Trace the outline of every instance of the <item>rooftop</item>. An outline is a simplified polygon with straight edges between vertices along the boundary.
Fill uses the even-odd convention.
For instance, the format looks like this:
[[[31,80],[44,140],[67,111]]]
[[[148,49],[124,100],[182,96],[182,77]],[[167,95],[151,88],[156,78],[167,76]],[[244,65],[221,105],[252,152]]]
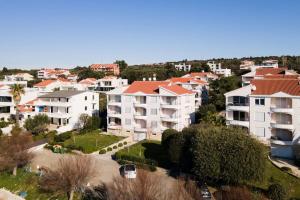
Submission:
[[[55,91],[41,96],[38,98],[66,98],[74,96],[81,93],[83,93],[86,91],[79,91],[67,90],[63,90],[61,91]]]

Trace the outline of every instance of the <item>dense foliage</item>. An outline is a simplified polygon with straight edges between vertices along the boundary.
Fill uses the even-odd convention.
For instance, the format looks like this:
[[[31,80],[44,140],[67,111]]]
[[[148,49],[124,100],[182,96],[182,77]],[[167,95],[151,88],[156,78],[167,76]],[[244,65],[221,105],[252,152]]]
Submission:
[[[82,67],[78,67],[80,68],[76,68],[72,71],[76,71],[74,72],[78,73],[78,81],[88,78],[92,78],[99,79],[103,78],[105,75],[105,73],[101,72],[97,72],[90,69],[91,68]]]
[[[170,136],[175,134],[179,132],[178,131],[174,129],[169,129],[165,130],[162,134],[162,136],[161,143],[164,148],[167,149],[169,148],[169,145],[171,137]]]
[[[120,72],[121,72],[127,68],[128,66],[128,64],[123,60],[116,60],[114,63],[119,65]]]
[[[273,183],[275,184],[270,185],[268,189],[268,197],[273,200],[282,200],[286,199],[287,194],[286,193],[286,192],[282,185],[277,183]]]
[[[228,92],[238,88],[241,86],[239,78],[236,76],[233,76],[229,77],[223,77],[219,79],[215,80],[210,83],[209,94],[209,102],[214,104],[219,111],[224,110],[225,108],[225,98],[224,94]]]
[[[182,170],[193,174],[200,180],[215,183],[240,183],[252,180],[258,180],[263,177],[265,166],[264,150],[262,145],[254,139],[248,136],[245,130],[236,127],[216,126],[208,124],[201,124],[186,128],[182,132],[175,134],[169,136],[169,146],[168,151],[171,162]]]
[[[44,133],[47,129],[47,125],[51,124],[50,123],[50,121],[47,115],[43,114],[37,114],[39,115],[35,115],[33,118],[29,118],[25,120],[25,122],[24,127],[25,127],[28,132],[29,130],[32,134],[36,135],[42,133]]]

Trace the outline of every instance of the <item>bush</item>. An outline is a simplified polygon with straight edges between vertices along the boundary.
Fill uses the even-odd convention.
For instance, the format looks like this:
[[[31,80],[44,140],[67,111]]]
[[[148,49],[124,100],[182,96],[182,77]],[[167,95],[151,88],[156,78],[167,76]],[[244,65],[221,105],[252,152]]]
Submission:
[[[120,143],[119,142],[118,147],[122,147],[123,145],[124,144]]]
[[[127,145],[127,142],[125,141],[124,140],[123,145]]]
[[[118,164],[120,165],[131,164],[135,164],[137,168],[139,168],[147,170],[153,172],[157,170],[156,166],[146,164],[134,162],[126,160],[124,160],[120,159],[122,160],[117,160]]]
[[[116,152],[114,156],[116,160],[124,160],[131,161],[135,163],[145,164],[153,166],[157,166],[159,164],[156,161],[149,159],[133,156]]]
[[[282,169],[280,170],[287,172],[291,172],[292,171],[291,168],[284,166],[280,168]]]
[[[43,114],[37,114],[39,115],[35,115],[33,118],[29,118],[25,120],[25,122],[24,127],[25,127],[28,132],[29,130],[32,134],[36,135],[42,133],[44,133],[47,129],[47,125],[50,124],[50,121],[47,115]]]
[[[70,139],[72,135],[72,131],[68,131],[63,133],[62,133],[58,135],[55,135],[54,140],[56,142],[63,142],[68,139]]]
[[[246,131],[242,129],[234,127],[223,127],[211,126],[206,124],[202,124],[194,127],[194,128],[184,129],[183,134],[190,129],[194,131],[191,141],[192,141],[190,148],[193,159],[192,171],[196,176],[199,179],[203,181],[210,181],[214,183],[219,182],[227,184],[235,184],[247,181],[261,180],[265,171],[266,160],[264,155],[265,151],[264,146],[256,140],[248,136]]]
[[[268,189],[268,197],[273,200],[283,200],[285,199],[287,195],[285,190],[281,184],[275,183],[276,184],[271,184]]]
[[[106,150],[105,149],[101,149],[99,152],[99,154],[105,154],[106,152]]]
[[[68,145],[65,147],[71,150],[75,150],[82,151],[83,153],[84,149],[82,146],[77,146],[73,144],[69,144],[71,145]]]
[[[1,121],[0,122],[0,128],[4,128],[8,126],[10,123],[11,122]]]
[[[117,149],[117,146],[113,146],[113,149]]]
[[[107,151],[112,151],[112,149],[113,148],[109,147],[108,146]]]
[[[165,130],[162,134],[162,138],[161,142],[162,146],[166,149],[168,149],[171,136],[177,133],[178,133],[178,131],[173,129],[169,129]]]
[[[53,151],[53,145],[47,144],[43,147],[52,151]]]

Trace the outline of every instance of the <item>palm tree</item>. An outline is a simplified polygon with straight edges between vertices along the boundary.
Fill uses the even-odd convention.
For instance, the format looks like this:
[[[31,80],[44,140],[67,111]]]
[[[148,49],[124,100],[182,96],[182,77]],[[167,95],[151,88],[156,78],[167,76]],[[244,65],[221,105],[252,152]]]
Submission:
[[[19,84],[15,84],[10,87],[10,94],[12,95],[16,108],[16,124],[18,127],[19,123],[19,110],[18,106],[21,100],[21,95],[26,93],[25,92],[25,91],[23,86]]]

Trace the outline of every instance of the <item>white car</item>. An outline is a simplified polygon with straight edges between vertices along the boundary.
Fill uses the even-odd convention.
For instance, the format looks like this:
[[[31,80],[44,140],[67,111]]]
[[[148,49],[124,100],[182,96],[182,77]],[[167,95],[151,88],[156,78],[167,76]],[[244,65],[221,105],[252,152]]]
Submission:
[[[130,179],[135,179],[137,175],[136,166],[133,164],[125,164],[127,165],[122,165],[120,168],[120,172],[123,177]]]

